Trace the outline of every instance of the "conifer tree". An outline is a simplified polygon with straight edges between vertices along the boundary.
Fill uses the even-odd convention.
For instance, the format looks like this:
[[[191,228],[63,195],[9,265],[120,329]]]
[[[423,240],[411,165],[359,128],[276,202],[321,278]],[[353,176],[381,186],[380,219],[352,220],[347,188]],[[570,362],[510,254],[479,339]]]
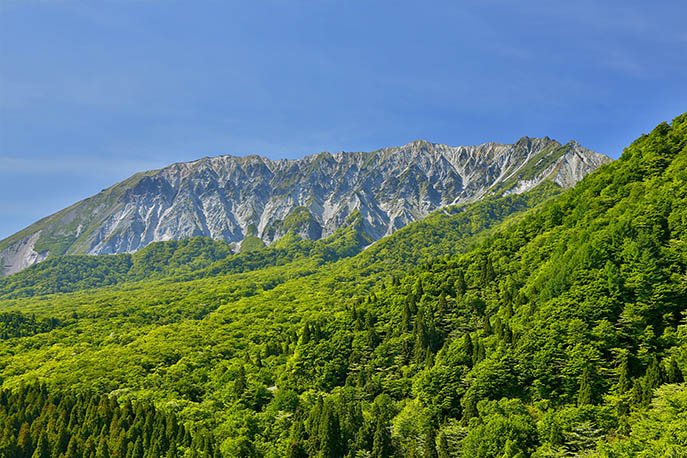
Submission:
[[[442,430],[437,437],[437,454],[438,458],[450,458],[451,456],[449,448],[447,439],[445,434]]]
[[[684,382],[683,374],[676,361],[674,357],[671,357],[668,363],[666,371],[666,381],[669,383],[680,383]]]
[[[102,435],[101,434],[96,451],[95,457],[98,458],[110,458],[110,453],[109,448],[107,444],[106,436]]]
[[[33,441],[31,435],[29,422],[23,422],[20,427],[17,439],[17,445],[20,452],[23,456],[31,456],[33,449]]]
[[[80,456],[78,442],[76,436],[72,436],[68,444],[66,453],[65,454],[65,458],[76,458]]]
[[[318,432],[320,448],[320,454],[321,458],[340,458],[343,454],[343,445],[341,439],[339,420],[332,401],[328,399],[324,402],[318,427]]]
[[[430,427],[426,429],[423,445],[423,458],[438,458],[438,455],[436,445],[436,431],[434,427]]]
[[[240,399],[247,387],[246,375],[244,366],[242,364],[239,368],[238,373],[234,381],[233,392],[235,399]]]
[[[31,456],[31,458],[51,458],[51,454],[49,442],[47,434],[44,430],[40,435],[34,452]]]
[[[578,393],[578,398],[577,405],[580,406],[590,404],[593,402],[592,374],[590,369],[588,365],[583,371],[580,382],[580,387]]]
[[[392,451],[391,434],[386,424],[382,418],[378,416],[373,439],[371,458],[383,458],[392,456]]]
[[[287,458],[307,458],[308,455],[304,445],[304,432],[303,422],[299,420],[296,420],[291,427],[291,432],[287,449]]]
[[[620,365],[618,369],[619,373],[619,378],[617,386],[618,392],[622,394],[628,391],[632,386],[628,355],[623,355]]]
[[[661,365],[658,360],[656,356],[654,355],[647,369],[645,377],[646,383],[646,389],[651,392],[654,389],[660,386],[665,380],[665,374]]]

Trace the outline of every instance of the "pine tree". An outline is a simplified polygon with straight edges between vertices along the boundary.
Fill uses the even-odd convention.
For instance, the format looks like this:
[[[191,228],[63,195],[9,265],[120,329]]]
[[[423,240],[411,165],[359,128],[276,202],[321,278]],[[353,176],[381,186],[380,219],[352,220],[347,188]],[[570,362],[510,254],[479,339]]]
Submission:
[[[472,366],[472,359],[474,351],[474,346],[470,334],[467,332],[463,338],[461,352],[461,358],[467,366]]]
[[[463,408],[461,422],[464,426],[468,425],[470,419],[478,416],[478,412],[477,407],[478,400],[477,396],[474,392],[468,391],[465,396],[461,400],[461,404]]]
[[[507,301],[503,307],[502,307],[504,319],[505,317],[508,321],[512,318],[513,314],[513,309],[512,305],[510,301]]]
[[[324,404],[322,397],[318,396],[314,406],[311,408],[304,426],[307,432],[308,438],[307,447],[308,455],[314,455],[318,453],[320,449],[320,441],[318,431],[321,416]]]
[[[310,342],[311,338],[311,333],[310,324],[306,323],[303,328],[300,341],[301,344],[306,344]]]
[[[446,313],[447,306],[446,295],[443,291],[439,296],[438,301],[438,306],[437,311],[440,318],[440,319],[444,317]]]
[[[95,438],[91,434],[85,442],[83,446],[83,457],[94,458],[95,458],[96,450]],[[140,458],[144,458],[143,457],[142,453]]]
[[[385,423],[381,417],[377,418],[376,426],[373,438],[373,442],[371,458],[384,458],[392,456],[393,454],[391,439],[391,435]]]
[[[633,385],[630,395],[630,399],[633,405],[639,405],[643,403],[645,396],[644,394],[645,390],[641,379],[635,379]]]
[[[343,456],[343,445],[341,439],[340,427],[338,417],[335,411],[332,401],[328,400],[324,402],[318,427],[318,432],[320,448],[320,458],[339,458]]]
[[[405,301],[403,307],[401,318],[401,333],[407,332],[410,328],[410,326],[412,315],[408,301]]]
[[[592,374],[590,369],[588,365],[584,370],[581,378],[577,404],[579,406],[593,403]]]
[[[65,458],[77,458],[81,456],[80,452],[79,451],[79,445],[76,436],[72,436],[69,441],[65,455]],[[123,454],[122,457],[124,456]]]
[[[127,453],[127,456],[129,456],[132,458],[143,458],[144,456],[143,442],[141,437],[139,436],[133,444],[133,446],[131,450],[131,453]]]
[[[423,458],[438,458],[436,446],[436,431],[433,427],[429,427],[426,431],[423,443]]]
[[[428,345],[428,332],[425,325],[425,322],[421,314],[417,314],[415,318],[414,327],[413,332],[415,337],[414,358],[416,362],[424,362],[426,358],[426,354]]]
[[[628,355],[623,355],[621,363],[618,369],[619,373],[619,380],[617,385],[618,393],[622,394],[628,391],[632,386],[631,376],[630,372],[629,359]]]
[[[486,349],[481,339],[477,338],[474,344],[474,349],[473,353],[472,362],[473,366],[482,361],[486,358]]]
[[[240,399],[247,387],[247,383],[246,378],[245,369],[243,365],[241,365],[235,380],[234,379],[233,393],[235,399]]]
[[[30,426],[28,422],[24,422],[21,426],[18,434],[17,441],[17,445],[19,449],[22,456],[31,456],[33,449],[33,443],[30,430]]]
[[[446,435],[442,432],[440,432],[437,438],[437,454],[438,458],[450,458],[451,456]]]
[[[493,331],[490,318],[487,314],[487,316],[485,316],[483,321],[484,323],[484,333],[486,336],[490,336],[493,332]]]
[[[122,430],[118,436],[116,436],[113,447],[112,454],[118,457],[125,457],[127,448],[126,436],[124,431]]]
[[[106,436],[101,436],[97,446],[96,451],[95,457],[98,458],[110,458],[110,453],[109,448],[107,444]]]
[[[493,266],[493,264],[490,257],[487,255],[482,265],[481,274],[481,284],[486,287],[490,282],[494,280],[495,276],[495,272]]]
[[[34,452],[31,456],[31,458],[51,458],[51,454],[48,437],[47,438],[47,434],[44,430],[40,435]]]
[[[659,386],[664,383],[665,379],[665,375],[663,369],[656,356],[654,354],[645,375],[646,385],[647,390],[651,392],[651,391]]]
[[[674,357],[671,357],[668,363],[666,371],[666,381],[669,383],[680,383],[684,382],[683,374],[676,361]]]
[[[298,420],[293,423],[291,428],[291,432],[287,448],[287,458],[307,458],[308,455],[304,445],[304,429],[302,421]]]

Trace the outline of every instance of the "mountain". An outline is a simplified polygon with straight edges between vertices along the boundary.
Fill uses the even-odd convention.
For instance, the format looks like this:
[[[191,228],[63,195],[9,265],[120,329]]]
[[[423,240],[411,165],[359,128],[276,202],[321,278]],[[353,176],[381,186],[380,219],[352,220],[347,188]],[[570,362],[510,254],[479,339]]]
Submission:
[[[354,255],[325,260],[317,249],[281,262],[251,263],[250,268],[233,270],[234,262],[248,255],[266,258],[298,241],[293,233],[269,247],[236,255],[225,253],[226,246],[203,239],[159,243],[130,256],[70,256],[38,265],[5,280],[17,283],[0,301],[0,456],[342,457],[439,457],[682,456],[687,444],[687,324],[687,113],[637,139],[618,160],[599,168],[566,192],[547,181],[524,193],[494,196],[463,206],[445,208],[392,234]],[[362,219],[356,214],[342,232],[355,241],[362,233]],[[197,262],[203,275],[189,278],[186,264]],[[122,278],[117,284],[97,283],[108,275]],[[78,273],[72,278],[61,271],[71,265]]]
[[[485,196],[524,192],[547,179],[566,189],[610,159],[572,142],[563,145],[551,139],[524,137],[513,144],[488,143],[477,146],[453,147],[419,140],[400,147],[385,148],[371,153],[323,153],[296,160],[271,160],[257,156],[222,156],[175,164],[159,170],[140,173],[93,196],[42,220],[0,242],[0,264],[4,275],[12,274],[47,258],[67,254],[109,254],[134,252],[154,242],[203,236],[236,244],[244,249],[273,243],[289,232],[314,240],[329,236],[346,223],[354,212],[361,215],[365,237],[376,240],[446,205],[472,202]]]

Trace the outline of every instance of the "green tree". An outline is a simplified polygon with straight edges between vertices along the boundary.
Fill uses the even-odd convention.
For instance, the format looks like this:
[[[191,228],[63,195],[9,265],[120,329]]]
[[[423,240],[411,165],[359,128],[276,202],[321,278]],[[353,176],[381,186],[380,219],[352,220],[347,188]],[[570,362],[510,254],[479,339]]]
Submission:
[[[320,448],[320,452],[319,456],[322,458],[338,458],[344,456],[344,446],[342,442],[338,416],[332,401],[328,399],[324,401],[319,423],[318,428],[318,433]]]
[[[676,358],[670,358],[666,370],[666,381],[669,383],[680,383],[684,382],[683,374],[675,359]]]
[[[379,416],[377,420],[373,439],[372,452],[372,458],[381,458],[393,456],[391,436],[387,423]]]
[[[578,400],[577,402],[578,406],[589,404],[593,404],[593,386],[592,388],[593,380],[592,371],[588,366],[584,368],[580,381],[580,387],[578,393]]]

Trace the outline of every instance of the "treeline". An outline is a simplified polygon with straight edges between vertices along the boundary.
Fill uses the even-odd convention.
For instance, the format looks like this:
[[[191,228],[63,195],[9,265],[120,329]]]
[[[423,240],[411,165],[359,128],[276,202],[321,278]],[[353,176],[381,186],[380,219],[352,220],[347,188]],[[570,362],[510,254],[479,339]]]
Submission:
[[[180,423],[174,414],[158,410],[151,404],[144,402],[119,401],[113,396],[89,394],[74,394],[51,391],[43,385],[31,385],[12,390],[4,389],[0,392],[0,456],[8,458],[48,458],[52,457],[75,458],[115,458],[205,457],[210,458],[221,456],[210,432],[190,430]]]

